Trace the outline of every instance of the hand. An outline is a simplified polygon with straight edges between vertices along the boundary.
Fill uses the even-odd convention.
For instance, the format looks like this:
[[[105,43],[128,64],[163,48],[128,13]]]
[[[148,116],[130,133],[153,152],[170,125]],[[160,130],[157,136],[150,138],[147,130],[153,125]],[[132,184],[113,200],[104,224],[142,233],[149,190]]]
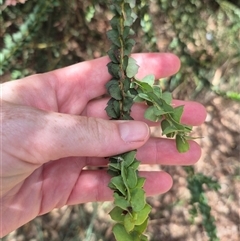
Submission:
[[[1,195],[1,216],[2,224],[1,237],[34,218],[64,205],[69,205],[93,201],[103,201],[112,199],[112,192],[107,186],[110,178],[105,170],[92,170],[96,167],[107,165],[108,161],[105,157],[139,148],[137,158],[144,164],[189,165],[194,163],[199,159],[201,152],[200,147],[194,142],[190,141],[190,149],[187,153],[179,154],[176,149],[174,141],[157,138],[151,138],[149,132],[149,125],[154,124],[144,120],[143,115],[145,106],[140,104],[134,105],[132,113],[135,121],[109,121],[105,111],[107,99],[102,97],[106,92],[104,85],[110,78],[106,66],[109,61],[107,57],[97,59],[77,64],[47,73],[30,76],[23,79],[5,83],[1,85],[2,99],[1,103],[2,119],[2,128]],[[180,66],[179,58],[171,54],[135,54],[134,56],[140,66],[138,77],[140,78],[148,74],[153,74],[158,78],[169,76],[177,72]],[[145,188],[147,195],[155,195],[168,191],[172,184],[172,179],[167,173],[150,171],[140,174],[147,178]],[[204,121],[206,114],[204,107],[197,103],[192,102],[174,101],[175,105],[185,104],[182,122],[191,125],[199,125]],[[83,169],[88,166],[93,168]]]

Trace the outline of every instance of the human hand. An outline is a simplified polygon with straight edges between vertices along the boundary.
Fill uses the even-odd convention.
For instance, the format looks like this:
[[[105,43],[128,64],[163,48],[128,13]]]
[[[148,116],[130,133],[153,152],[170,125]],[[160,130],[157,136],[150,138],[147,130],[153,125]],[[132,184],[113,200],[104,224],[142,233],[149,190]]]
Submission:
[[[84,169],[84,167],[93,167],[106,166],[108,162],[105,157],[135,149],[138,149],[137,158],[144,164],[191,165],[200,158],[201,150],[197,143],[190,141],[190,149],[187,153],[181,154],[177,151],[173,140],[149,137],[149,125],[155,124],[143,119],[145,106],[140,104],[134,104],[132,114],[135,121],[109,121],[105,111],[107,98],[102,98],[106,91],[104,86],[110,78],[106,66],[109,61],[107,57],[97,59],[77,64],[47,73],[30,76],[23,79],[5,83],[1,85],[2,99],[1,103],[2,119],[2,126],[1,131],[2,143],[1,180],[1,212],[2,228],[0,232],[1,237],[36,217],[59,207],[93,201],[103,201],[112,199],[112,192],[107,186],[111,177],[103,170],[94,170]],[[166,77],[177,72],[180,66],[179,58],[171,54],[134,54],[133,56],[140,66],[138,77],[140,78],[148,74],[153,74],[158,78]],[[168,173],[148,171],[140,174],[147,178],[144,188],[148,196],[165,192],[171,188],[172,180]],[[206,114],[204,107],[197,103],[174,100],[175,105],[185,105],[182,122],[191,125],[199,125],[204,121]]]

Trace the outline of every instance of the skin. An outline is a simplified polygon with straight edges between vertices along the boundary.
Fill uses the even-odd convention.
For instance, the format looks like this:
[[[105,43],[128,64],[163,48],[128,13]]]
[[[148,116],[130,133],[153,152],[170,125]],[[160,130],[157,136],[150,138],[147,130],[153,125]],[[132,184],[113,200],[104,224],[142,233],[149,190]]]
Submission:
[[[5,83],[1,85],[1,115],[2,119],[1,138],[1,204],[0,202],[2,224],[0,232],[1,237],[38,216],[65,205],[70,205],[88,202],[112,200],[112,192],[107,186],[110,178],[105,170],[97,170],[97,167],[106,165],[108,161],[105,157],[138,148],[137,157],[143,164],[192,165],[200,158],[201,150],[197,143],[190,141],[190,150],[186,153],[181,154],[177,152],[174,141],[150,137],[149,126],[157,125],[143,119],[143,113],[146,108],[143,104],[134,105],[132,112],[135,121],[109,121],[104,109],[108,99],[101,96],[107,93],[104,86],[110,78],[106,65],[109,61],[108,56],[97,59],[80,63],[51,72],[30,76],[23,79]],[[143,77],[148,74],[153,74],[158,78],[169,76],[176,73],[180,67],[180,61],[175,55],[166,53],[162,54],[133,54],[140,67],[137,78]],[[170,175],[161,171],[145,171],[140,174],[147,178],[144,188],[148,195],[156,195],[168,191],[172,185],[172,179]],[[199,125],[204,122],[206,115],[205,109],[201,104],[193,102],[186,102],[175,100],[174,105],[185,105],[182,122],[191,125]]]

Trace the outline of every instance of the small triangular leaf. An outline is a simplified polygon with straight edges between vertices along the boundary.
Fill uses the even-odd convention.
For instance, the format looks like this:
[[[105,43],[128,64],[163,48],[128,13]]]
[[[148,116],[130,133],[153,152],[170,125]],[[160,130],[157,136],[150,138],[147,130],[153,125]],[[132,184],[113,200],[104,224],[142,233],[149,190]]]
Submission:
[[[126,70],[126,74],[128,78],[132,78],[133,77],[137,74],[139,67],[136,63],[136,60],[130,57],[129,57],[128,61],[128,65]]]
[[[114,221],[123,222],[124,218],[123,212],[126,210],[120,209],[122,208],[115,206],[117,207],[115,207],[111,210],[109,214],[110,214],[111,217]]]
[[[188,141],[184,138],[185,137],[178,134],[176,137],[176,144],[177,148],[180,153],[183,153],[188,151],[190,147]]]
[[[140,81],[148,84],[151,86],[153,86],[155,80],[155,76],[151,74],[146,76]]]

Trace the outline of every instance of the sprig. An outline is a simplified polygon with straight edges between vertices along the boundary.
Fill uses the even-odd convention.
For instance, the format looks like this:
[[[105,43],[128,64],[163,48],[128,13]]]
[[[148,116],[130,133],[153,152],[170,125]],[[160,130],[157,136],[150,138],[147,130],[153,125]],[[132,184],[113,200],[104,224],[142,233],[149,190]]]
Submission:
[[[191,127],[181,124],[180,121],[183,110],[183,106],[175,107],[171,105],[172,99],[171,94],[166,92],[163,93],[159,86],[154,85],[155,79],[154,75],[148,75],[140,81],[135,78],[139,67],[134,59],[130,55],[135,42],[132,38],[134,34],[132,26],[137,17],[133,10],[135,6],[135,0],[116,0],[111,2],[111,9],[114,15],[110,22],[111,28],[107,33],[108,38],[111,42],[111,47],[107,54],[111,60],[107,66],[112,78],[106,85],[107,92],[111,97],[105,109],[109,117],[114,120],[132,120],[131,113],[131,108],[134,102],[144,102],[148,107],[144,115],[146,119],[161,122],[163,134],[171,138],[176,137],[177,148],[180,152],[184,152],[189,149],[189,145],[187,141],[189,132],[191,131]],[[115,207],[110,211],[110,216],[116,223],[113,228],[114,235],[117,241],[148,241],[147,237],[144,233],[147,227],[151,207],[146,201],[146,196],[143,187],[145,182],[145,178],[139,176],[138,169],[140,164],[136,157],[136,151],[131,151],[123,154],[110,157],[108,172],[112,177],[108,187],[113,190],[114,202]]]
[[[194,219],[197,217],[199,212],[201,213],[202,217],[202,224],[207,233],[208,237],[209,237],[209,241],[219,241],[219,239],[217,235],[217,229],[216,225],[215,220],[211,213],[211,207],[208,202],[205,192],[204,187],[205,186],[210,190],[218,191],[221,187],[218,182],[211,177],[209,177],[201,173],[195,173],[193,167],[189,166],[188,167],[184,167],[185,170],[188,175],[187,177],[188,187],[189,190],[191,195],[190,203],[192,207],[189,211],[189,212],[191,216],[191,222],[194,223]]]
[[[149,120],[157,122],[161,122],[162,134],[167,136],[165,137],[173,138],[175,137],[176,142],[176,146],[179,152],[185,152],[189,150],[189,144],[187,140],[192,138],[189,135],[193,127],[186,125],[180,124],[182,114],[183,112],[184,106],[173,107],[171,103],[172,103],[172,95],[168,92],[163,93],[158,85],[154,85],[155,79],[154,75],[148,75],[140,81],[136,80],[136,79],[132,82],[132,86],[136,89],[138,93],[133,100],[136,102],[145,102],[149,106],[145,112],[144,117]]]

